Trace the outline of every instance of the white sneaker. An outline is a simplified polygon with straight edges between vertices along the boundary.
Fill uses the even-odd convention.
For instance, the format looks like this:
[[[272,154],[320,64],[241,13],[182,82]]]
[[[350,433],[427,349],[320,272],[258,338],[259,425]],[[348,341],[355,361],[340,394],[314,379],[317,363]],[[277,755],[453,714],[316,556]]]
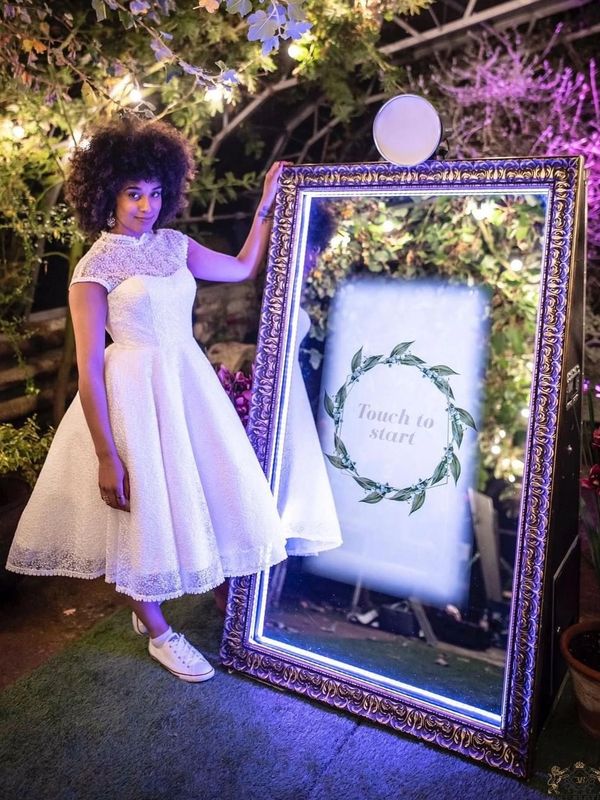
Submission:
[[[159,647],[149,640],[149,654],[170,672],[181,679],[190,682],[200,682],[205,681],[213,677],[215,673],[213,668],[200,652],[190,644],[182,634],[172,633],[165,643]]]
[[[132,625],[134,632],[140,635],[148,635],[148,630],[146,627],[136,614],[132,610]]]

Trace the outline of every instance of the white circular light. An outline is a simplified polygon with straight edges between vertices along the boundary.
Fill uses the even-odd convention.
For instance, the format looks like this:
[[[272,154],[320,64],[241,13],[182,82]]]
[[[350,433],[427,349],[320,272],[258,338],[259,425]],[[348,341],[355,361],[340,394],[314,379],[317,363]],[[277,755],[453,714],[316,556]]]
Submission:
[[[24,138],[26,134],[25,128],[18,124],[13,125],[11,133],[13,138],[19,140]]]
[[[430,158],[436,151],[441,141],[443,129],[439,115],[433,106],[425,98],[410,94],[403,94],[392,98],[385,103],[378,112],[373,123],[373,138],[379,153],[387,160],[400,166],[414,166]]]
[[[519,258],[515,258],[510,261],[510,268],[514,271],[520,271],[523,267],[523,261]]]
[[[300,45],[294,42],[293,42],[288,46],[288,50],[287,50],[289,57],[295,60],[300,60],[305,53],[304,48]]]

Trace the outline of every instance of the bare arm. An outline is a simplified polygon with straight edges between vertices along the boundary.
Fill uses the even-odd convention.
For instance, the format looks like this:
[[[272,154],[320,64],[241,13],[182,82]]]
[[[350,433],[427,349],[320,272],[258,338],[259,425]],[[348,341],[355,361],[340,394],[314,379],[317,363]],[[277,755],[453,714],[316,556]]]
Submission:
[[[262,196],[250,230],[242,249],[236,257],[214,251],[190,239],[188,241],[188,267],[196,278],[207,280],[227,282],[237,282],[256,277],[265,258],[272,226],[272,209],[279,177],[286,162],[275,162],[266,175]]]
[[[83,410],[99,462],[99,486],[101,495],[108,498],[107,502],[113,507],[128,510],[129,486],[127,472],[119,457],[110,425],[104,371],[105,324],[107,313],[107,290],[99,284],[91,282],[74,283],[69,292],[69,302],[75,335],[79,381],[79,392]],[[119,497],[124,498],[126,502],[120,502]]]

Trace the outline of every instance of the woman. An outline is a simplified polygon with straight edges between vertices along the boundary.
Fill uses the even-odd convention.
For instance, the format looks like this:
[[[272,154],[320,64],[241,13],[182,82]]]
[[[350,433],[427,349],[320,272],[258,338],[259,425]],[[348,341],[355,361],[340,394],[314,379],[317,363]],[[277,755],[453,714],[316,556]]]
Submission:
[[[273,164],[265,179],[262,197],[245,243],[237,258],[214,252],[177,231],[162,227],[183,207],[185,191],[194,174],[191,147],[175,129],[162,122],[124,118],[102,126],[74,155],[66,192],[85,234],[99,236],[75,269],[68,296],[76,339],[79,391],[58,428],[46,462],[16,533],[6,567],[24,573],[94,578],[104,574],[128,598],[137,632],[149,632],[149,654],[172,673],[189,682],[205,681],[215,674],[211,665],[181,634],[173,632],[163,615],[159,602],[188,593],[201,593],[221,584],[227,576],[257,573],[286,558],[284,534],[271,492],[237,415],[192,335],[191,311],[196,289],[195,278],[237,282],[254,277],[265,255],[271,226],[273,202],[283,163]],[[105,327],[114,341],[105,351]]]

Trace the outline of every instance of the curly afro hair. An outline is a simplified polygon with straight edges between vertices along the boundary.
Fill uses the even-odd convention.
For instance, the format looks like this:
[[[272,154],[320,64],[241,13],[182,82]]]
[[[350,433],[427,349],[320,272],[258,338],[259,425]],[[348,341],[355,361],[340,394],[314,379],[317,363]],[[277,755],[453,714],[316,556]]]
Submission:
[[[71,166],[65,189],[67,199],[73,207],[81,228],[86,234],[94,236],[107,229],[107,219],[114,210],[117,195],[129,180],[158,180],[162,186],[162,207],[154,227],[160,227],[185,207],[185,193],[194,175],[194,163],[191,146],[177,130],[167,123],[129,116],[113,120],[95,128],[86,146],[76,148],[71,159]]]

